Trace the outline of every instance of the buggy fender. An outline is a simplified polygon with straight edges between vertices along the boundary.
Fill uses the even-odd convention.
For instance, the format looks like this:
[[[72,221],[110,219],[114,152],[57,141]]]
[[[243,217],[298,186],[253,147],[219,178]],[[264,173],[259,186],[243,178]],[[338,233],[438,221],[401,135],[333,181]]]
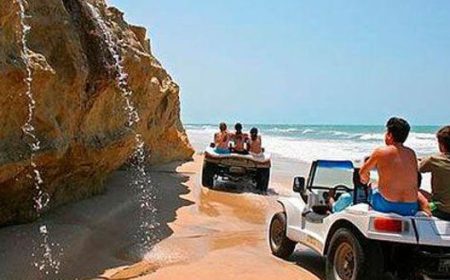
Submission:
[[[326,254],[329,243],[334,233],[340,228],[347,228],[359,233],[362,237],[372,240],[393,242],[405,244],[417,244],[416,233],[410,217],[403,217],[398,215],[382,213],[368,210],[368,205],[364,204],[359,204],[348,208],[344,211],[331,215],[324,219],[325,233],[325,238],[326,242],[322,253]],[[386,218],[400,220],[404,223],[405,230],[401,233],[394,233],[381,231],[377,231],[374,227],[373,222],[377,218]]]
[[[282,197],[277,200],[283,208],[286,215],[287,224],[286,229],[286,235],[290,240],[298,242],[301,238],[302,217],[301,213],[302,213],[305,206],[304,202],[298,197]]]

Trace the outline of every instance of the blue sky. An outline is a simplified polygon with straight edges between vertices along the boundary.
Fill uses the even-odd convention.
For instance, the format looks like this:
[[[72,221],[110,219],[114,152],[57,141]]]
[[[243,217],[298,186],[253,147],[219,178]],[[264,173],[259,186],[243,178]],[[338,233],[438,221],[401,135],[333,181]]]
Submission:
[[[393,0],[363,1],[359,0],[319,1],[282,0],[278,1],[244,0],[189,0],[165,1],[143,0],[110,0],[109,2],[124,11],[129,22],[147,27],[152,43],[153,53],[181,86],[182,118],[185,123],[214,123],[224,120],[228,122],[240,121],[250,123],[347,124],[383,124],[388,117],[395,115],[406,117],[412,124],[450,124],[450,1]]]

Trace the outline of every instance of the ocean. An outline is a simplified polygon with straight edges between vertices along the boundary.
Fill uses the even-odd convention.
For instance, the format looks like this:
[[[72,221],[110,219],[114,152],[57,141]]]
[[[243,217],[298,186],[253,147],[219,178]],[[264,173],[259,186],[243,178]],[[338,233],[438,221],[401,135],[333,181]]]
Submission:
[[[309,162],[319,159],[361,160],[372,152],[374,148],[384,145],[384,134],[385,128],[381,126],[332,125],[294,125],[260,124],[256,125],[248,124],[244,125],[244,131],[248,132],[253,127],[257,127],[262,135],[263,145],[275,158],[278,157],[305,162]],[[438,148],[435,134],[440,127],[434,126],[415,126],[412,130],[408,139],[406,145],[414,149],[420,158],[437,152]],[[196,151],[201,152],[212,141],[214,132],[218,131],[218,124],[188,124],[184,126]],[[229,127],[231,131],[233,127],[230,123]]]

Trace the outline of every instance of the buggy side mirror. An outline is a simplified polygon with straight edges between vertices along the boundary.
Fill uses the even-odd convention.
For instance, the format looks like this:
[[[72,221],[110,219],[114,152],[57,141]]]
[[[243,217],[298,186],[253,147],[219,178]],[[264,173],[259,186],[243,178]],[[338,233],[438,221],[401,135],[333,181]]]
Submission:
[[[306,204],[308,201],[308,197],[306,187],[306,181],[304,177],[295,177],[294,180],[293,187],[293,191],[300,194],[301,197]]]
[[[305,178],[303,177],[295,177],[294,180],[293,186],[293,190],[294,192],[302,194],[305,193],[306,190],[305,185]]]

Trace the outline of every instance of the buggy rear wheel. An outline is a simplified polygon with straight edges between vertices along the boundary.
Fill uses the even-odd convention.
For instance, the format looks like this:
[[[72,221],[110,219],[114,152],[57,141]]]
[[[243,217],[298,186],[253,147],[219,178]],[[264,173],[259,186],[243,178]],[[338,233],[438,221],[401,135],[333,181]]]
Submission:
[[[264,192],[267,192],[270,178],[270,168],[258,168],[256,174],[256,179],[255,177],[256,185],[257,189]]]
[[[217,167],[217,165],[216,164],[205,161],[204,161],[203,165],[202,174],[202,185],[209,188],[212,188],[214,184],[214,179]]]
[[[352,280],[356,279],[373,280],[382,279],[383,275],[383,255],[379,246],[356,233],[347,228],[343,228],[336,231],[331,240],[327,254],[326,265],[326,280]]]

